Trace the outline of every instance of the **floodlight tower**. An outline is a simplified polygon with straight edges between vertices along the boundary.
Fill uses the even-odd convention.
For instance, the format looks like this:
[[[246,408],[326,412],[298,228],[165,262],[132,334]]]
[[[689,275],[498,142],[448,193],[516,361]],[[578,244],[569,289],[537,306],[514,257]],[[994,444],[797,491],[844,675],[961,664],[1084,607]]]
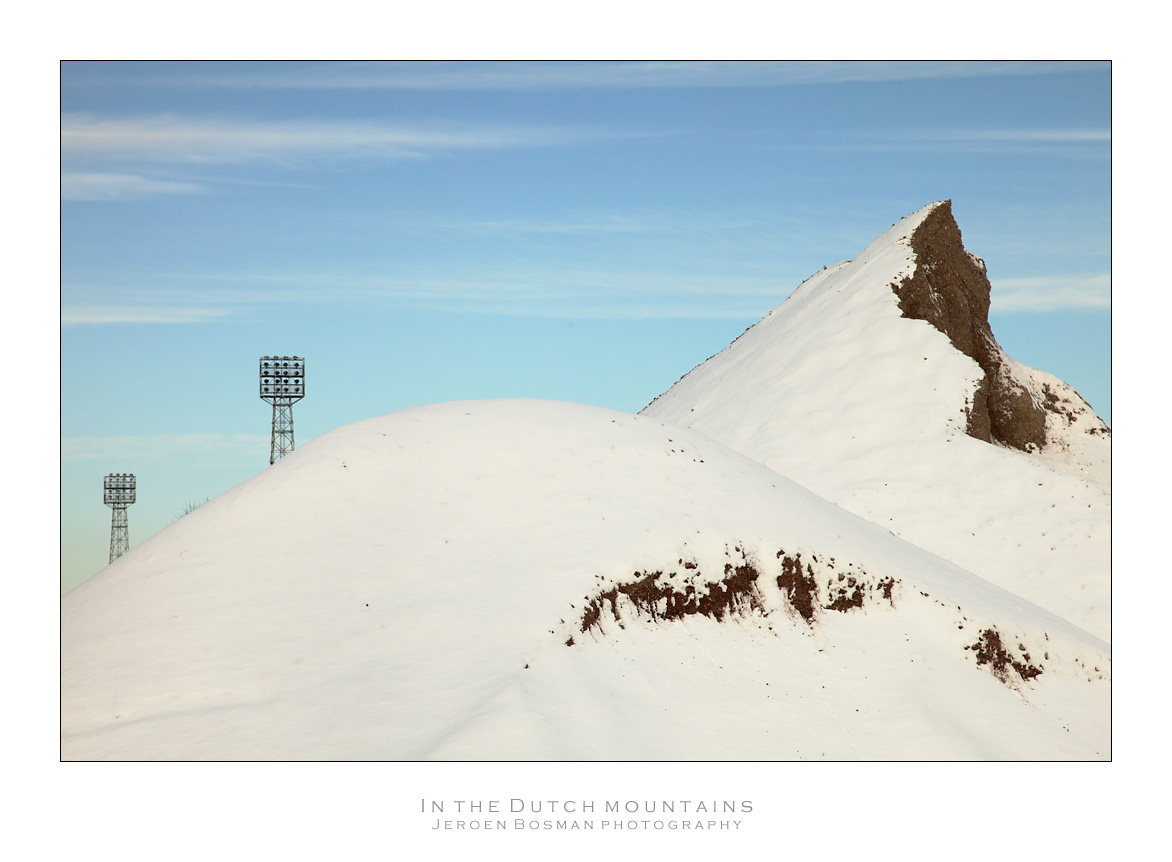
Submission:
[[[134,474],[109,474],[104,477],[104,503],[112,508],[112,520],[109,561],[111,563],[129,549],[127,516],[126,511],[127,507],[136,501],[136,480]]]
[[[292,413],[292,404],[304,397],[305,383],[305,357],[291,356],[266,356],[260,358],[260,398],[273,406],[273,411],[270,465],[295,448]]]

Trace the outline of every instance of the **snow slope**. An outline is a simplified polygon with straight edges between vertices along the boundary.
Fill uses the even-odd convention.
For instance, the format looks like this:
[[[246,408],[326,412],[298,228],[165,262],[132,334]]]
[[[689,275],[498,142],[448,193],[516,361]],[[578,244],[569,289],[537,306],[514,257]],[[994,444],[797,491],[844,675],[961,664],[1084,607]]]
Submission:
[[[989,286],[983,262],[963,249],[948,201],[929,205],[892,226],[854,259],[823,269],[722,352],[693,370],[643,411],[643,415],[696,429],[908,540],[1065,617],[1101,637],[1110,638],[1110,431],[1073,389],[1051,375],[1022,366],[1005,355],[988,329]]]
[[[141,544],[62,599],[62,746],[65,759],[480,759],[1109,758],[1109,657],[1107,644],[1073,624],[891,534],[698,432],[600,408],[555,402],[496,401],[436,404],[344,426],[310,443]],[[934,394],[924,400],[944,415],[947,405]],[[862,315],[867,299],[846,300]],[[1063,475],[1037,464],[1054,483]]]

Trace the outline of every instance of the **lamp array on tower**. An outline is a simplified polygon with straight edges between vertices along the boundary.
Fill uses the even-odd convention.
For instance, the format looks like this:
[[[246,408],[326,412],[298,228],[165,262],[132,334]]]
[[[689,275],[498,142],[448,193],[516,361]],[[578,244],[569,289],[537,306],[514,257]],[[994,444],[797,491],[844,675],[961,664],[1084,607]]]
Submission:
[[[291,356],[264,356],[259,360],[260,398],[273,406],[272,432],[270,454],[270,465],[295,448],[292,412],[292,404],[305,396],[305,357]]]
[[[111,563],[129,549],[128,528],[126,509],[136,501],[136,479],[134,474],[126,473],[122,474],[109,474],[104,477],[103,487],[104,491],[104,503],[112,508],[112,519],[109,562]]]

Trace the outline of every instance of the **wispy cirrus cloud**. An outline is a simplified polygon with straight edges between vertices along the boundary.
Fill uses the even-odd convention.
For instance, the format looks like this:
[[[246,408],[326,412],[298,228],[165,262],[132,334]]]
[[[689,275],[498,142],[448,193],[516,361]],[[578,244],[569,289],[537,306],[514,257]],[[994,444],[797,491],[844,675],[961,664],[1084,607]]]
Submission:
[[[147,302],[140,304],[129,304],[123,303],[79,305],[63,305],[61,315],[62,325],[68,326],[124,323],[146,324],[205,323],[225,318],[232,314],[231,309],[224,307],[209,307],[179,306]]]
[[[590,62],[391,62],[280,64],[274,66],[217,68],[171,79],[171,83],[242,88],[451,90],[455,91],[518,90],[615,89],[681,87],[759,87],[1054,74],[1108,68],[1106,63],[1080,62],[1027,62],[901,61],[877,62],[777,61]]]
[[[1087,151],[1105,154],[1111,141],[1111,130],[1102,128],[946,129],[927,129],[908,129],[894,134],[886,132],[876,134],[864,131],[832,141],[805,145],[822,150],[849,151],[890,151],[894,152],[917,151],[986,152],[1043,152],[1066,153]]]
[[[191,434],[99,437],[90,436],[66,437],[61,440],[61,461],[85,461],[89,460],[122,461],[166,458],[179,454],[209,453],[214,454],[251,453],[262,450],[269,442],[269,435],[200,433]]]
[[[1109,129],[1060,129],[984,129],[962,130],[942,130],[925,133],[921,139],[944,141],[1014,143],[1105,143],[1110,141],[1111,135]]]
[[[138,198],[156,195],[185,194],[198,194],[207,190],[202,184],[168,180],[159,180],[133,174],[72,172],[68,171],[61,174],[61,196],[63,200],[118,200]]]
[[[494,236],[511,237],[544,236],[591,237],[626,237],[668,236],[690,242],[699,235],[711,243],[716,235],[727,234],[743,239],[751,233],[763,242],[773,237],[779,232],[800,229],[804,223],[796,217],[784,218],[756,212],[732,213],[699,209],[649,208],[619,212],[581,213],[521,217],[517,216],[502,217],[440,214],[424,211],[390,211],[341,217],[348,231],[392,230],[424,235],[450,237],[456,235],[472,237]]]
[[[1064,309],[1108,309],[1111,303],[1111,286],[1109,273],[1086,276],[1042,276],[992,280],[991,313],[1024,312],[1043,312]]]
[[[388,304],[453,312],[534,317],[670,318],[681,317],[728,318],[759,317],[785,297],[778,280],[758,277],[666,272],[631,269],[614,271],[583,268],[485,268],[472,273],[456,271],[446,276],[293,272],[199,274],[203,289],[176,288],[160,278],[158,288],[133,290],[89,285],[83,292],[67,287],[63,292],[62,325],[75,326],[139,323],[158,324],[198,324],[254,314],[267,307],[297,303],[314,303],[356,307],[375,307]]]
[[[332,292],[319,286],[327,281],[289,276],[203,273],[196,276],[161,274],[152,279],[156,287],[132,287],[66,282],[62,288],[61,322],[63,326],[79,326],[113,324],[196,324],[217,322],[255,308],[273,305],[328,301]],[[198,288],[186,286],[192,278],[214,286]]]
[[[61,156],[68,164],[86,161],[188,164],[226,164],[255,161],[280,161],[338,158],[412,159],[450,151],[561,146],[590,141],[647,136],[647,132],[564,125],[479,125],[471,124],[299,121],[261,121],[195,117],[167,114],[142,117],[104,118],[82,113],[64,113],[61,123]]]

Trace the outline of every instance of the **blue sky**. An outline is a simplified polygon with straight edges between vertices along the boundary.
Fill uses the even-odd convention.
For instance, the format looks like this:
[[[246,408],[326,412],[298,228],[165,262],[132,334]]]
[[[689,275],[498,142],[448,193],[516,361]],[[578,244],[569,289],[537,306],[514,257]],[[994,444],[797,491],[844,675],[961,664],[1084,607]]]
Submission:
[[[140,500],[128,512],[132,546],[173,521],[186,507],[218,494],[267,467],[271,412],[257,396],[257,358],[272,353],[307,356],[306,399],[293,407],[298,444],[348,422],[420,404],[463,398],[526,397],[564,399],[636,412],[696,364],[721,349],[820,267],[853,256],[894,221],[932,201],[950,197],[968,249],[986,259],[994,289],[992,328],[1010,356],[1068,380],[1110,423],[1111,75],[1105,63],[443,63],[65,63],[61,67],[61,279],[62,587],[72,587],[107,563],[110,511],[101,503],[101,478],[111,471],[137,474]]]

